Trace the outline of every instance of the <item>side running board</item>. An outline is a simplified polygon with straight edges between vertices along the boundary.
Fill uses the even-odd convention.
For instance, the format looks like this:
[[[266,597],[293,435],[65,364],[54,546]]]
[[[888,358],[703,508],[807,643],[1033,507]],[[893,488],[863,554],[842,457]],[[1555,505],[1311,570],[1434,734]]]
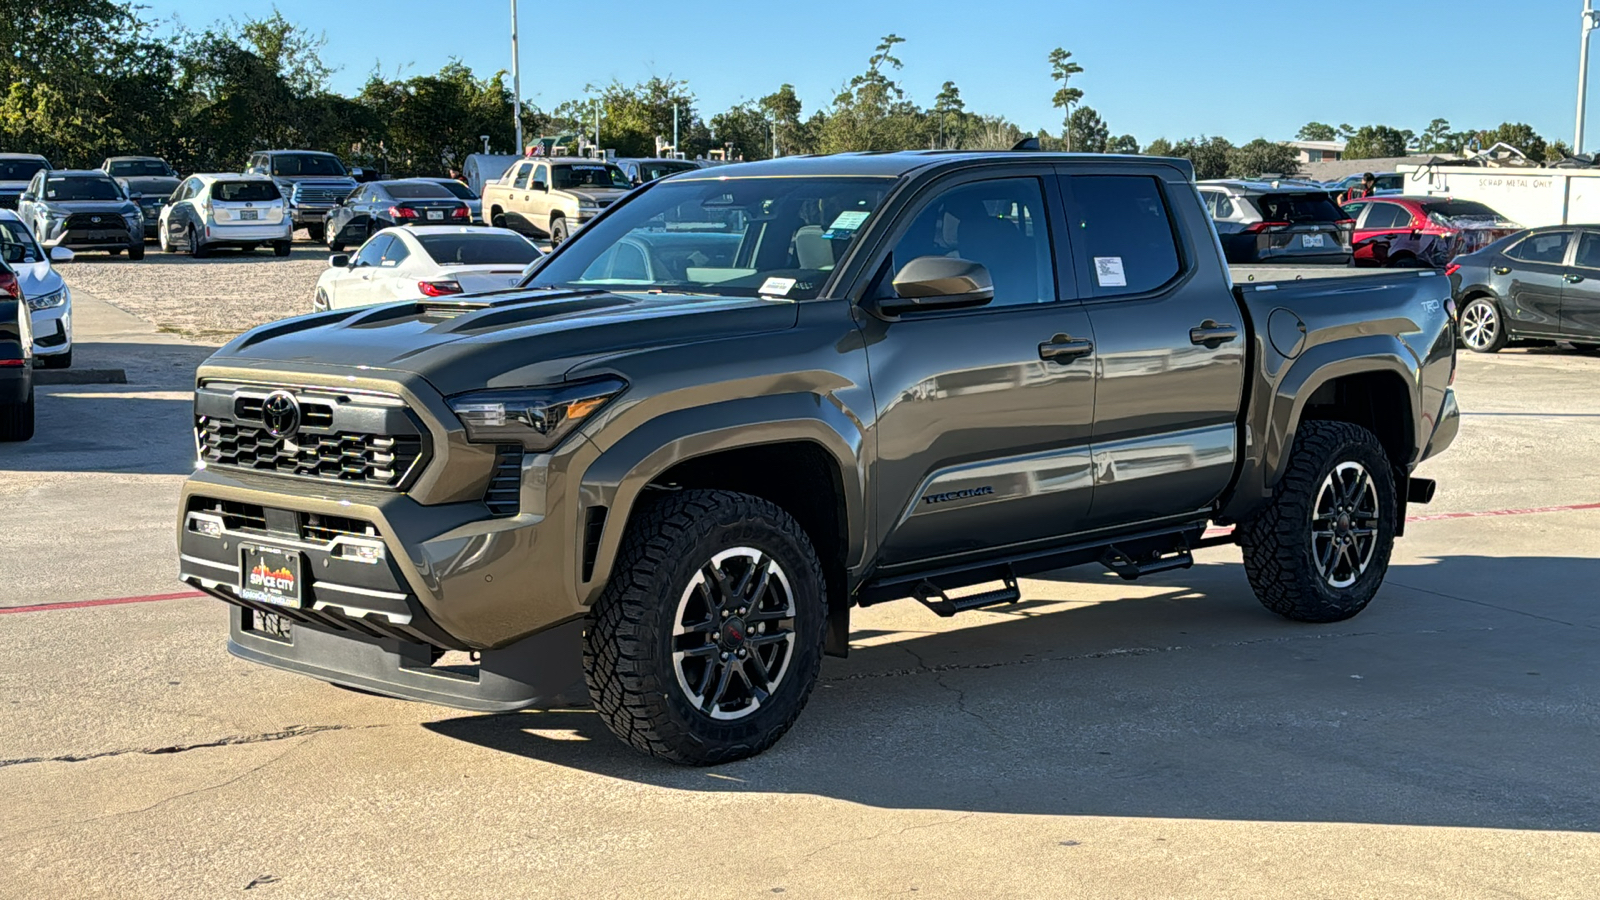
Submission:
[[[913,591],[913,597],[940,617],[951,617],[961,612],[1006,603],[1016,603],[1022,598],[1015,574],[1008,569],[1002,579],[1004,586],[998,589],[959,597],[952,597],[932,582],[925,580],[917,584]]]
[[[1133,581],[1143,576],[1159,572],[1193,567],[1193,558],[1188,547],[1180,547],[1173,551],[1171,555],[1159,555],[1137,560],[1114,545],[1106,548],[1100,559],[1101,564],[1124,580]]]

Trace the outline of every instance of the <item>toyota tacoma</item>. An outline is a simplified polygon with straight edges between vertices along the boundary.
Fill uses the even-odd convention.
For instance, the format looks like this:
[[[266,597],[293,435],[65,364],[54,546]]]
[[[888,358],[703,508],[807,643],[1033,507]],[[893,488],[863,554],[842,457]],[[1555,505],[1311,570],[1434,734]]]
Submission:
[[[589,700],[614,733],[638,750],[680,763],[715,764],[764,751],[792,725],[816,683],[822,658],[847,652],[851,608],[912,597],[942,616],[1019,600],[1018,577],[1092,563],[1129,578],[1191,565],[1195,549],[1237,542],[1252,590],[1269,610],[1299,622],[1336,622],[1361,612],[1381,586],[1408,504],[1429,501],[1435,484],[1412,473],[1458,433],[1450,282],[1431,271],[1234,285],[1186,160],[1044,153],[909,152],[784,159],[685,173],[641,186],[534,265],[520,289],[320,313],[263,325],[235,339],[199,368],[194,411],[199,467],[183,488],[178,524],[182,579],[230,605],[233,655],[356,689],[482,711]]]

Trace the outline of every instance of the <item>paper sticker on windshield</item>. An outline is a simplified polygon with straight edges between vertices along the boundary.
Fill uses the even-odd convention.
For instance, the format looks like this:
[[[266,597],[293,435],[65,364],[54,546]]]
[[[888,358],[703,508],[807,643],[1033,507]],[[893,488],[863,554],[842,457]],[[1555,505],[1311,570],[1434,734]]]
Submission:
[[[769,277],[763,284],[757,293],[763,296],[784,297],[796,285],[796,279],[791,278]]]
[[[868,217],[870,213],[866,211],[847,211],[839,214],[834,221],[821,236],[826,240],[843,239],[852,237],[854,232],[859,229]]]
[[[1122,257],[1095,257],[1093,260],[1097,284],[1102,287],[1123,287],[1127,286]]]

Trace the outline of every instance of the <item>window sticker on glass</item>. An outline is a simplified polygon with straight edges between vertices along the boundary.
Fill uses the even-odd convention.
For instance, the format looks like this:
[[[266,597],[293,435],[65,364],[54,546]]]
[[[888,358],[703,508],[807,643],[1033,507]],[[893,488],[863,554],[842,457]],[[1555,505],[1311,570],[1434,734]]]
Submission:
[[[856,232],[871,214],[867,211],[846,211],[839,214],[833,222],[821,236],[825,239],[832,240],[850,238]]]
[[[1097,284],[1102,287],[1125,287],[1127,284],[1122,257],[1095,257],[1093,260]]]
[[[796,278],[769,277],[762,285],[758,292],[761,296],[784,297],[792,290],[796,283]]]

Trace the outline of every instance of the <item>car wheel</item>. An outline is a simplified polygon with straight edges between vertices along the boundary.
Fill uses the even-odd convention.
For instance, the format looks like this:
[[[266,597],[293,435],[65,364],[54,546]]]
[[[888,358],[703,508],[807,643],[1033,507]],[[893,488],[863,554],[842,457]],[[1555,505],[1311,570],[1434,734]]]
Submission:
[[[121,255],[122,251],[121,249],[111,249],[107,251],[110,257],[117,257]]]
[[[28,396],[22,403],[0,405],[0,442],[18,442],[30,440],[35,434],[35,407],[33,394],[31,388]]]
[[[35,362],[38,367],[52,369],[64,369],[72,367],[73,351],[69,349],[66,353],[44,356],[35,356]]]
[[[319,243],[324,242],[326,235],[326,230],[325,226],[321,224],[315,225],[307,225],[306,229],[309,240],[315,243]]]
[[[318,289],[315,293],[313,303],[313,311],[326,311],[331,308],[328,296],[322,289]]]
[[[503,213],[496,209],[491,212],[490,222],[492,226],[498,228],[507,228],[506,218]]]
[[[824,577],[810,539],[790,515],[765,499],[726,491],[683,490],[642,509],[628,531],[607,587],[591,613],[584,635],[583,654],[587,685],[598,714],[617,737],[647,754],[682,764],[711,765],[756,755],[776,742],[796,720],[814,687],[820,666],[826,616]]]
[[[170,253],[172,250],[168,234],[167,227],[163,225],[158,231],[158,245],[160,250],[165,253]]]
[[[330,241],[328,246],[332,253],[339,253],[344,251],[345,246],[342,242],[336,241]]]
[[[204,258],[208,252],[202,243],[195,228],[191,225],[188,229],[187,234],[187,239],[189,254],[195,258]]]
[[[1260,603],[1289,620],[1333,623],[1361,613],[1382,584],[1392,552],[1398,506],[1393,472],[1383,447],[1370,431],[1352,423],[1312,420],[1301,423],[1285,473],[1264,510],[1240,525],[1240,539],[1246,575]]]
[[[145,247],[142,243],[128,247],[128,258],[132,261],[139,261],[143,259],[145,255]]]
[[[278,241],[273,243],[273,252],[276,257],[290,257],[292,250],[292,246],[290,241]]]
[[[1505,324],[1497,304],[1487,297],[1479,297],[1469,302],[1462,311],[1459,326],[1462,343],[1470,350],[1480,353],[1494,353],[1503,348],[1508,341]]]
[[[550,231],[550,238],[552,247],[558,246],[566,240],[569,236],[568,225],[564,217],[554,217],[551,222]]]

